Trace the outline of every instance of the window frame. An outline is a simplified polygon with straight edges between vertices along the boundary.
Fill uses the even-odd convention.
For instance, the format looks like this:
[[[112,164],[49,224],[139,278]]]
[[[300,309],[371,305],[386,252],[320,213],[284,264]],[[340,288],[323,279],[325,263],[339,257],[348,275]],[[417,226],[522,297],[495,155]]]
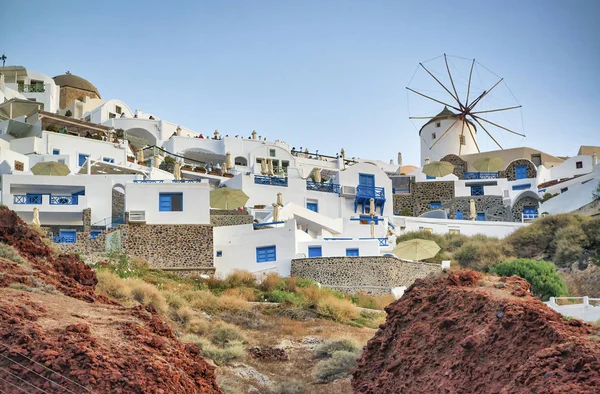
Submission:
[[[346,257],[359,257],[360,255],[359,248],[346,248]]]
[[[308,257],[311,258],[315,258],[322,257],[322,246],[318,245],[313,245],[315,246],[309,246],[308,249]],[[312,256],[311,251],[318,251],[318,255],[313,255]]]
[[[269,149],[269,156],[270,158],[275,157],[276,157],[276,149]]]
[[[103,156],[102,161],[108,163],[113,164],[115,163],[115,159],[114,158],[104,157]]]
[[[159,206],[158,208],[159,212],[183,212],[184,210],[183,197],[183,193],[174,193],[171,192],[167,193],[159,193],[159,197],[158,202]],[[173,207],[173,197],[175,196],[180,196],[181,200],[180,201],[180,205],[181,205],[179,210],[174,210]],[[162,199],[168,197],[169,199],[169,209],[167,209],[166,205],[162,205],[167,201],[163,201]]]
[[[582,169],[583,167],[583,163],[582,161],[578,161],[574,164],[576,164],[576,169]]]
[[[483,185],[472,185],[471,187],[470,185],[471,191],[471,196],[484,196],[485,194],[485,190]],[[480,193],[475,192],[478,191],[479,191],[480,189]]]
[[[276,245],[269,245],[271,246],[256,247],[256,263],[272,262],[277,260],[277,258]]]
[[[91,156],[88,154],[82,153],[78,153],[78,166],[81,167],[82,167],[89,158]],[[82,163],[82,158],[86,158],[83,161]]]
[[[52,155],[60,155],[60,149],[53,148],[52,151]]]

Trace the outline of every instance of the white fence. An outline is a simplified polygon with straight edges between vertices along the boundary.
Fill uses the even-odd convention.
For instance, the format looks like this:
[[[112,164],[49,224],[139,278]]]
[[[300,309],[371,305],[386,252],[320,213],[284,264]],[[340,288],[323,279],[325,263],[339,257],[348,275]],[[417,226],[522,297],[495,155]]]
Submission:
[[[582,297],[551,297],[549,301],[546,303],[549,307],[565,316],[580,319],[587,322],[595,322],[600,320],[600,298],[592,298],[586,296]],[[559,300],[579,300],[582,302],[574,303],[561,304]]]

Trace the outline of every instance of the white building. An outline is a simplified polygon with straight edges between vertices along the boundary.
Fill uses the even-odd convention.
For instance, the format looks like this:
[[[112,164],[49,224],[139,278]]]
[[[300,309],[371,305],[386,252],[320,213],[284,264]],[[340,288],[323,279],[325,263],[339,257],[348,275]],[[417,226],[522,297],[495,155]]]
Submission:
[[[421,141],[421,165],[423,165],[427,157],[432,161],[437,161],[448,154],[465,155],[478,152],[476,140],[477,138],[477,130],[474,124],[465,121],[465,128],[462,127],[463,122],[457,121],[458,116],[446,107],[442,111],[420,128],[419,134]]]

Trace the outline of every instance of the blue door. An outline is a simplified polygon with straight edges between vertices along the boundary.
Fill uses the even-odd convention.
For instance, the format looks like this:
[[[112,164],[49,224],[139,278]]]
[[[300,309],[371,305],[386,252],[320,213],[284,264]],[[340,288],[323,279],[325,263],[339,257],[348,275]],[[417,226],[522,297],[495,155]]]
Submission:
[[[476,220],[479,221],[486,221],[486,214],[483,212],[479,212],[478,214],[477,212]]]
[[[460,211],[456,211],[456,212],[455,216],[456,220],[463,220],[463,213]]]
[[[308,257],[321,257],[322,255],[322,247],[320,246],[312,246],[308,248]]]
[[[59,232],[60,239],[59,243],[76,243],[76,230],[62,230],[62,228]]]
[[[526,179],[527,177],[527,169],[526,165],[517,165],[515,169],[516,178],[517,180],[522,179]]]
[[[374,188],[375,186],[374,175],[370,174],[359,174],[359,186],[362,186]]]

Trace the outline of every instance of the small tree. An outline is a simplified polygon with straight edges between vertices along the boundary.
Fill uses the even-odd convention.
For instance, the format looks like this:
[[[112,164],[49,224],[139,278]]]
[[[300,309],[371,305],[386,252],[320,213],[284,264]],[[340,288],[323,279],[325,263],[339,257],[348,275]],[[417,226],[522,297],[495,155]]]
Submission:
[[[72,115],[72,114],[71,110],[67,110],[65,113],[66,118],[67,117],[71,117]]]
[[[521,259],[514,259],[516,260],[502,262],[493,267],[491,271],[492,272],[502,276],[510,276],[517,275],[528,281],[531,285],[535,296],[545,301],[552,297],[568,295],[567,287],[563,279],[557,272],[555,266],[551,263],[543,260]]]

